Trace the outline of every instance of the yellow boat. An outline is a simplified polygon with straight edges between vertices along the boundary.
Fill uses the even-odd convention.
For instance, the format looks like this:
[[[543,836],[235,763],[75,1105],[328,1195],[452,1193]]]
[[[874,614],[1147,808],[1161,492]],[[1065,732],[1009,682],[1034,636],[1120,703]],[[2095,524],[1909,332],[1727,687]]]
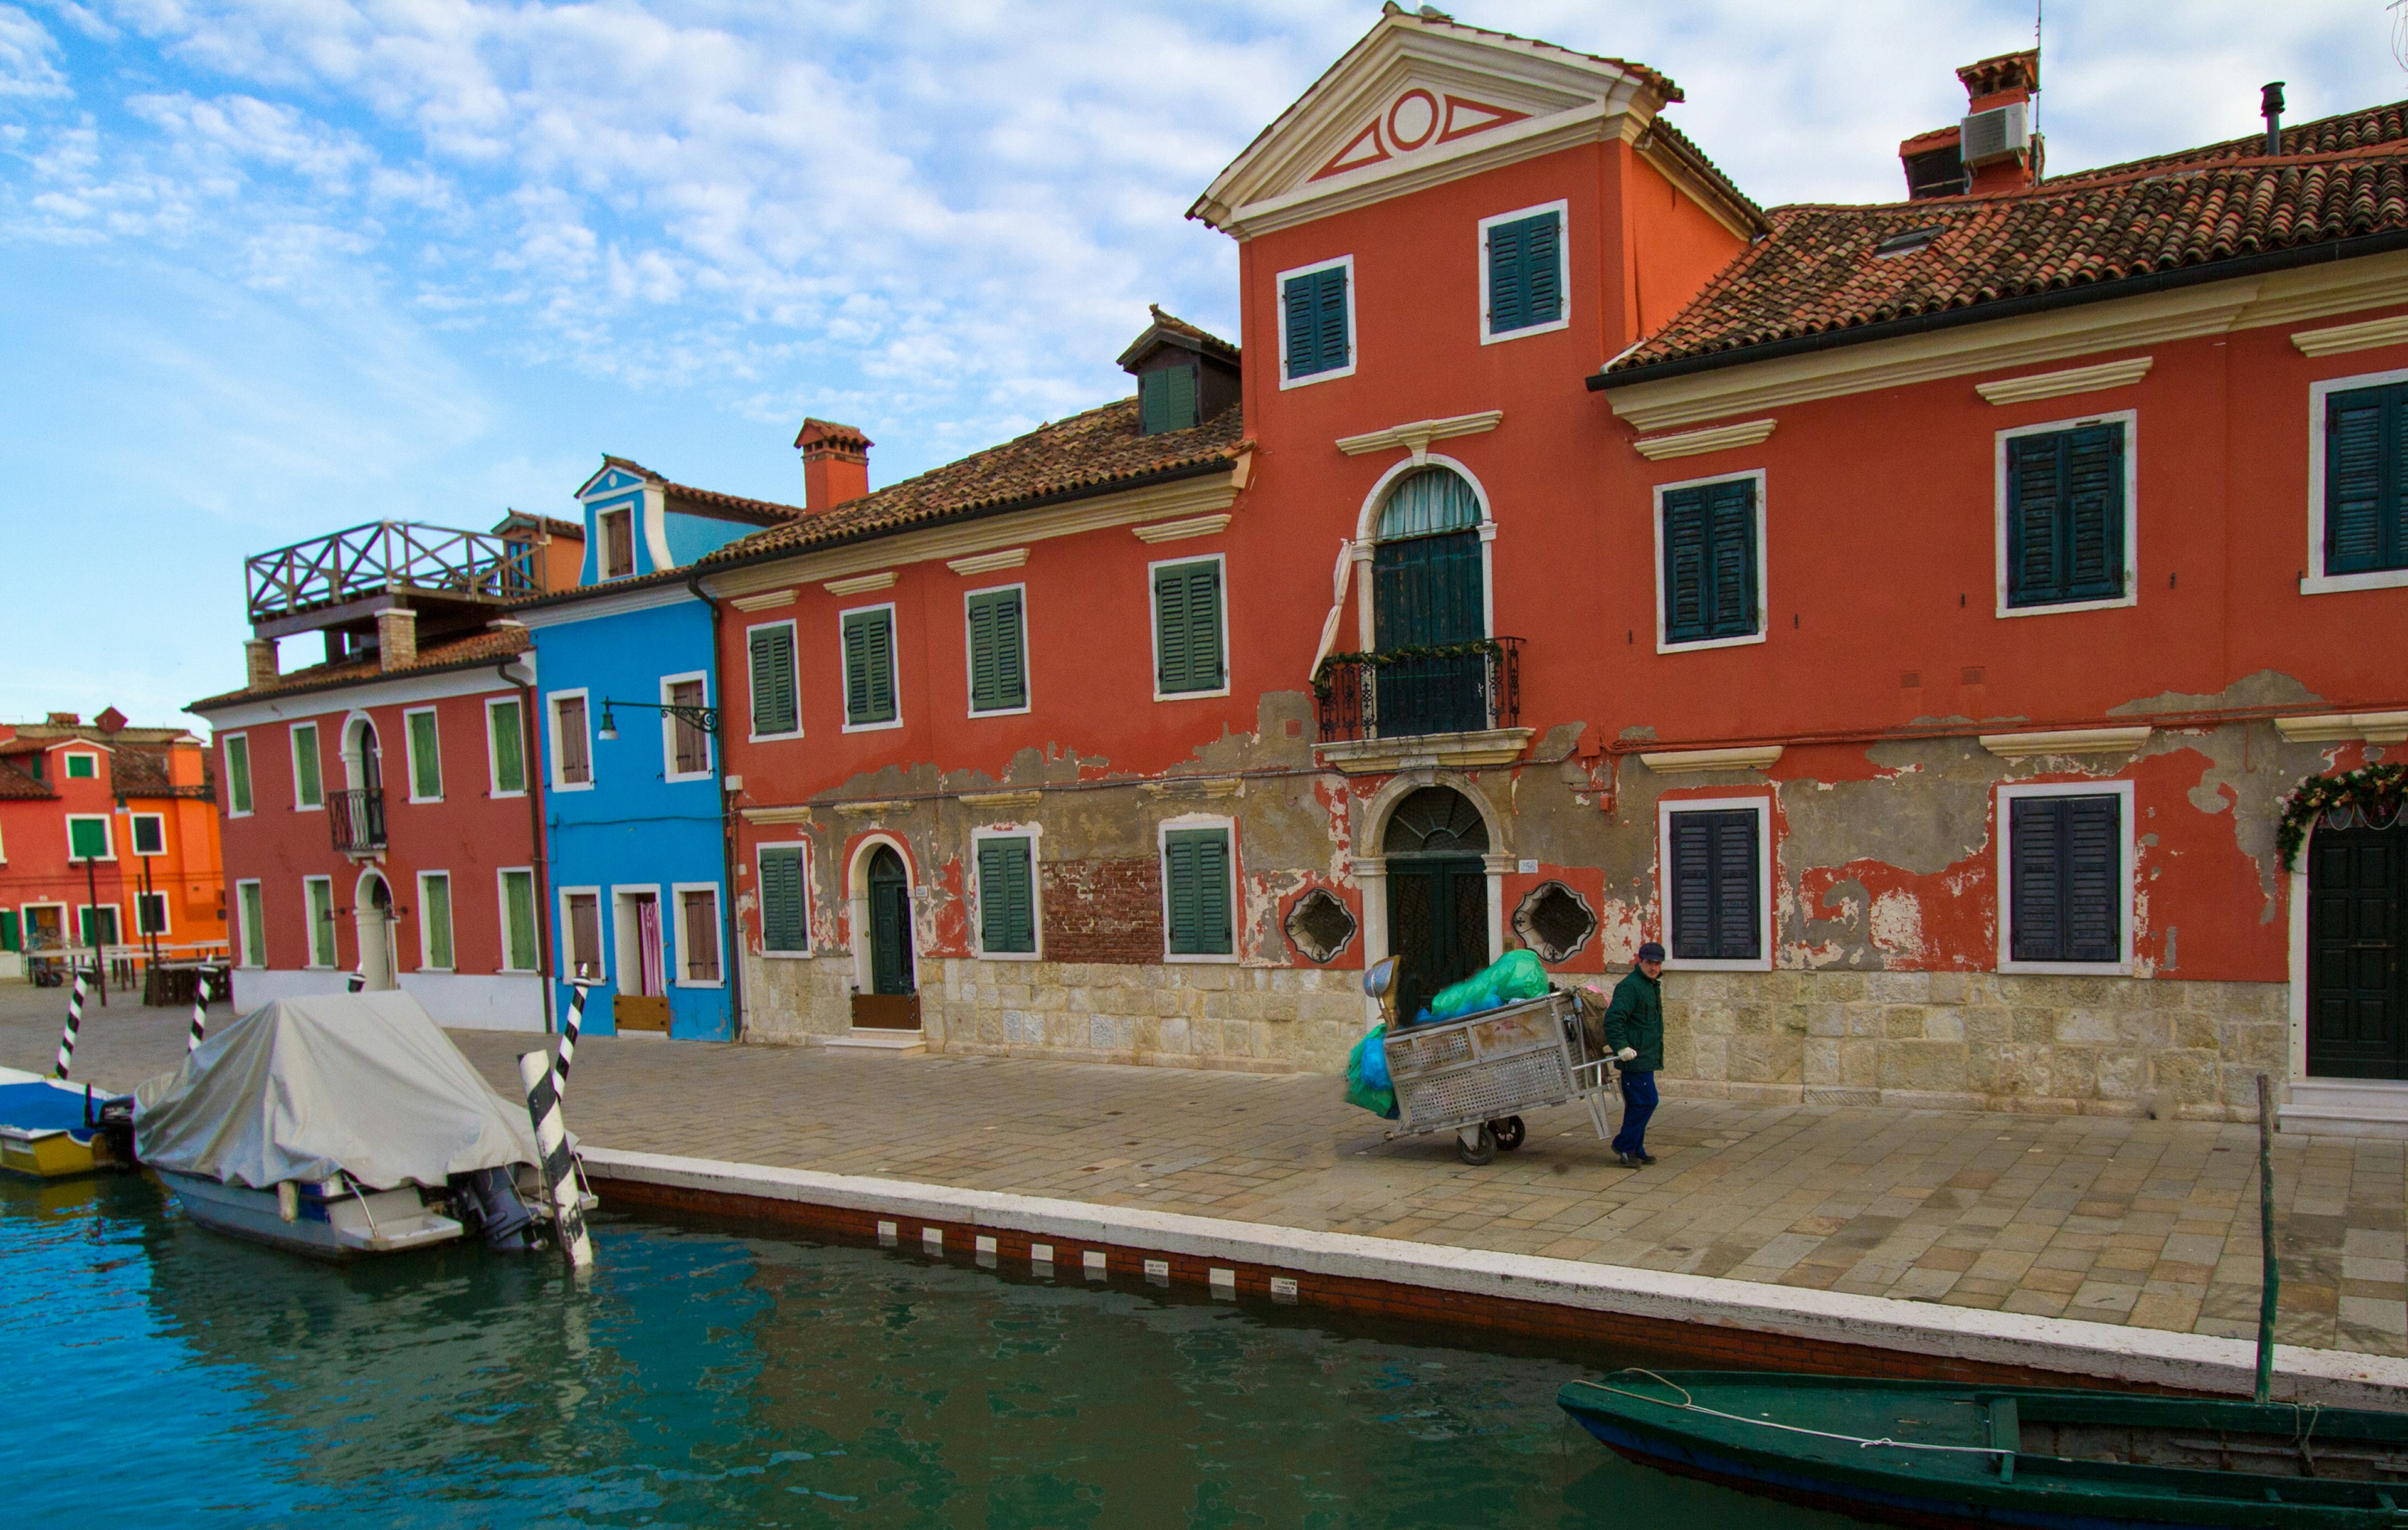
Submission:
[[[112,1149],[112,1140],[121,1136],[101,1119],[104,1108],[111,1098],[84,1088],[0,1068],[0,1169],[39,1179],[56,1179],[131,1167],[131,1154]]]

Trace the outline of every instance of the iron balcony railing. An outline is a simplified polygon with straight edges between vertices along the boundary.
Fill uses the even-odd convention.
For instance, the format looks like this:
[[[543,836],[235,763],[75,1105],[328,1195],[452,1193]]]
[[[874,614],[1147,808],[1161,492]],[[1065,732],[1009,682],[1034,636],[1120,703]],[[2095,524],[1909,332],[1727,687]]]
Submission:
[[[381,522],[357,526],[246,559],[249,620],[257,622],[341,605],[387,592],[421,592],[470,600],[508,600],[544,593],[537,544],[494,535],[416,523]]]
[[[360,853],[386,849],[387,840],[383,794],[380,788],[337,791],[326,795],[326,807],[333,847],[338,852]]]
[[[1505,636],[1449,645],[1400,649],[1386,652],[1333,655],[1323,664],[1314,682],[1320,738],[1325,742],[1411,736],[1513,727],[1519,721],[1519,637]]]

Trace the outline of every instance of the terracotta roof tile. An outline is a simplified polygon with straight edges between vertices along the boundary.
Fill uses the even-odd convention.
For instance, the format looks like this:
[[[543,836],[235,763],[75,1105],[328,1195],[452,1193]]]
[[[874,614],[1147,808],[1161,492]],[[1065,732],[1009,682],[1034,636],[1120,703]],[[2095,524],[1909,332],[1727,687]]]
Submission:
[[[2031,190],[1871,207],[1794,207],[1773,209],[1771,233],[1726,267],[1671,321],[1612,364],[1605,376],[1822,334],[2373,234],[2408,230],[2408,145],[2399,136],[2402,105],[2289,129],[2304,143],[2343,145],[2273,159],[2230,155],[2231,145],[2053,180]],[[1929,242],[1886,256],[1877,252],[1885,241],[1928,230]]]
[[[0,759],[0,800],[36,800],[55,798],[55,792],[10,761]]]
[[[876,492],[821,514],[763,530],[711,552],[699,562],[706,565],[887,535],[975,512],[1094,491],[1108,492],[1117,484],[1185,468],[1233,462],[1242,449],[1240,410],[1234,405],[1208,422],[1183,430],[1140,436],[1139,407],[1133,396],[1045,425],[1022,436]]]
[[[489,628],[422,646],[414,662],[390,669],[380,668],[375,653],[309,666],[283,674],[268,684],[218,694],[192,703],[187,709],[199,712],[268,696],[328,690],[403,677],[494,665],[533,647],[533,634],[523,626],[514,624]]]

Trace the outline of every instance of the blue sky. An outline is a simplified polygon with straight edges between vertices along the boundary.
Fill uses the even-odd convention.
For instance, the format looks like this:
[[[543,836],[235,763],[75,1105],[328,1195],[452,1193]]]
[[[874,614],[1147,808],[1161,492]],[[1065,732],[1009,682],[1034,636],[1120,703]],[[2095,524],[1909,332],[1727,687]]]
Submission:
[[[10,482],[0,522],[0,719],[115,705],[149,722],[240,679],[242,556],[370,519],[489,526],[508,506],[559,514],[605,450],[707,487],[794,502],[803,490],[789,441],[807,411],[865,427],[882,484],[1125,391],[1111,358],[1142,327],[1149,300],[1235,336],[1235,246],[1182,215],[1212,175],[1377,18],[1369,2],[1115,3],[499,5],[476,0],[0,0],[0,450]],[[2028,43],[2028,4],[1499,1],[1456,7],[1460,20],[1650,63],[1687,91],[1670,116],[1761,202],[1895,199],[1897,140],[1962,111],[1953,66]],[[2048,16],[2042,115],[2054,168],[2097,164],[2252,131],[2260,81],[2286,78],[2294,120],[2408,95],[2384,0],[2060,4]]]

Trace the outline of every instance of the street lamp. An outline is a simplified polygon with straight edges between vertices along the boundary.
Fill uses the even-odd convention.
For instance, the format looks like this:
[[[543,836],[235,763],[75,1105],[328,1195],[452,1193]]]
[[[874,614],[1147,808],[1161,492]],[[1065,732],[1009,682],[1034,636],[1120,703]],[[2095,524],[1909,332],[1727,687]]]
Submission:
[[[681,704],[655,704],[638,702],[616,703],[606,697],[597,737],[602,741],[616,741],[618,736],[612,712],[613,706],[622,705],[657,711],[673,717],[702,733],[715,737],[719,728],[719,713],[716,708]]]

